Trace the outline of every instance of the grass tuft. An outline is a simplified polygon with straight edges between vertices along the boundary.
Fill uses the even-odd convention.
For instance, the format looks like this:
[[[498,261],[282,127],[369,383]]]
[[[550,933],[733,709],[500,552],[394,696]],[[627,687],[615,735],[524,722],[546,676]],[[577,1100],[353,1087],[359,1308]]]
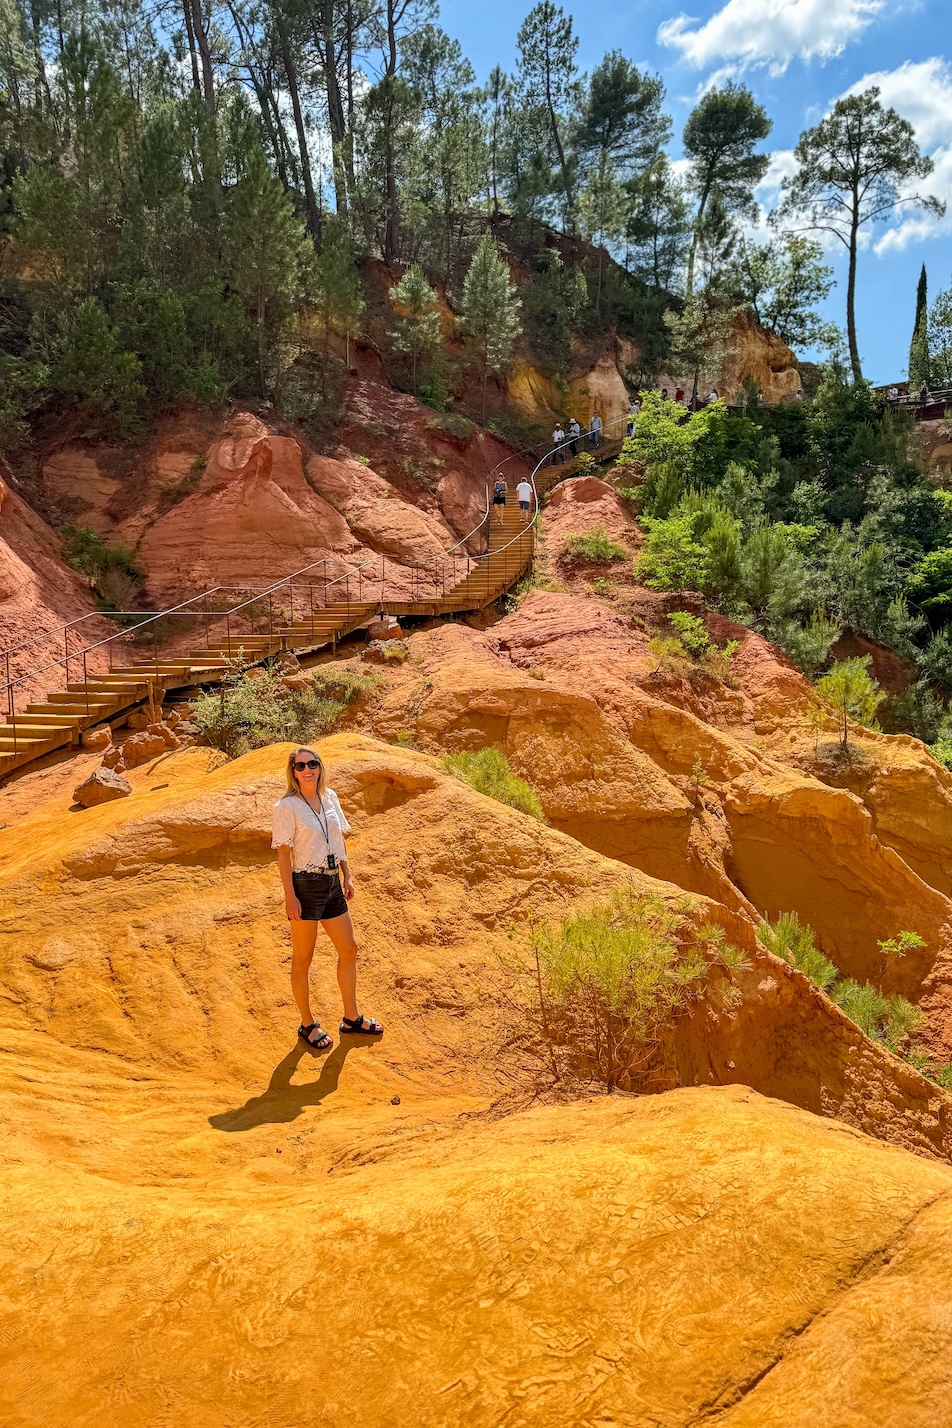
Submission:
[[[543,822],[545,818],[538,796],[528,783],[513,773],[505,755],[497,749],[489,747],[476,752],[463,752],[447,756],[443,761],[443,767],[449,774],[469,784],[477,791]]]

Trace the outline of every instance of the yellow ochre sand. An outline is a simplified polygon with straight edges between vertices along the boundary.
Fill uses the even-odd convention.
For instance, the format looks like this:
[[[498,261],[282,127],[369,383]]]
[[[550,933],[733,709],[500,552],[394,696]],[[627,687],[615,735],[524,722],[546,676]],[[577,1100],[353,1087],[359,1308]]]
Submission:
[[[61,790],[0,832],[0,1424],[57,1428],[306,1428],[309,1424],[516,1425],[908,1425],[938,1428],[950,1402],[952,1322],[947,1256],[952,1169],[740,1086],[690,1086],[650,1098],[614,1097],[490,1114],[501,1087],[507,929],[524,907],[555,917],[629,879],[669,897],[677,893],[445,778],[436,761],[350,735],[322,745],[352,822],[363,1008],[389,1024],[384,1040],[313,1057],[294,1037],[297,1020],[287,985],[287,935],[267,832],[286,747],[263,750],[224,766],[208,751],[190,750],[133,773],[130,799],[77,814]],[[780,967],[752,951],[743,1005],[763,1009],[770,980],[809,1001]],[[339,1006],[329,957],[315,961],[316,1007],[335,1034]],[[832,1088],[841,1069],[811,1000],[820,1087]],[[701,1019],[713,1040],[720,1016],[712,1005]],[[885,1055],[877,1087],[890,1095]]]

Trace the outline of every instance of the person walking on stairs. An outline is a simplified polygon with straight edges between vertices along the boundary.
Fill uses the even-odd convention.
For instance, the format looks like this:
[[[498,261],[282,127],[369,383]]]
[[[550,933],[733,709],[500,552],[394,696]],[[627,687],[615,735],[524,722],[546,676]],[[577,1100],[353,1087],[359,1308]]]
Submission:
[[[602,421],[600,415],[596,412],[591,417],[589,429],[589,437],[591,449],[596,449],[600,444],[601,439]]]
[[[501,474],[495,480],[492,504],[496,514],[496,524],[504,525],[504,514],[507,497],[507,483]]]
[[[309,990],[309,973],[320,922],[337,953],[337,978],[343,1002],[343,1015],[339,1028],[340,1034],[378,1036],[385,1030],[379,1022],[360,1013],[356,998],[356,969],[357,947],[348,905],[354,894],[344,838],[350,828],[335,792],[326,785],[323,763],[314,750],[305,746],[292,750],[286,764],[287,793],[274,805],[272,847],[276,849],[292,943],[291,990],[302,1019],[297,1035],[316,1051],[327,1051],[333,1042],[312,1015]]]
[[[564,446],[566,439],[565,434],[560,421],[556,423],[552,436],[553,447],[551,457],[551,464],[559,463],[564,464],[566,460]]]
[[[527,478],[523,477],[516,487],[516,491],[520,512],[522,515],[524,523],[528,523],[532,496],[532,488],[531,484]]]
[[[570,422],[568,430],[569,448],[573,458],[577,458],[578,454],[578,450],[577,443],[581,436],[581,428],[579,422],[573,417]]]

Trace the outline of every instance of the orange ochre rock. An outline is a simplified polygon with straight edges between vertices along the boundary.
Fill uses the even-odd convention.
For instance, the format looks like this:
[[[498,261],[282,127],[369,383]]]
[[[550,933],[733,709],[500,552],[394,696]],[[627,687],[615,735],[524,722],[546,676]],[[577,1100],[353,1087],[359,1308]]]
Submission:
[[[750,911],[659,880],[449,778],[438,759],[350,732],[318,744],[350,822],[362,1009],[386,1022],[385,1038],[313,1056],[295,1036],[287,927],[269,832],[289,745],[271,746],[230,762],[208,749],[186,748],[126,775],[133,792],[121,801],[70,814],[65,784],[37,774],[33,799],[0,834],[0,1137],[1,1421],[17,1428],[180,1423],[430,1425],[593,1423],[786,1427],[804,1422],[936,1428],[952,1391],[952,1290],[944,1253],[952,1215],[952,1133],[942,1092],[870,1040],[804,978],[757,945]],[[747,959],[672,1023],[656,1056],[677,1089],[646,1097],[603,1096],[488,1115],[503,1083],[518,1083],[517,1033],[533,1009],[512,969],[527,914],[560,919],[629,882],[698,921],[719,922]],[[563,721],[596,758],[617,758],[619,783],[659,827],[685,819],[685,795],[636,749],[625,763],[618,732],[596,686],[589,700],[563,698]],[[548,799],[555,800],[560,744],[553,691],[527,674],[539,695],[523,728]],[[430,719],[452,732],[460,695],[457,648],[439,631]],[[517,710],[499,653],[479,653],[498,673],[472,717],[504,733]],[[773,765],[722,734],[721,769],[733,787],[779,777]],[[311,975],[317,1015],[334,1031],[339,998],[324,936]],[[868,817],[856,796],[813,782],[816,820],[848,798],[857,831]],[[561,807],[568,823],[585,789],[570,788]]]

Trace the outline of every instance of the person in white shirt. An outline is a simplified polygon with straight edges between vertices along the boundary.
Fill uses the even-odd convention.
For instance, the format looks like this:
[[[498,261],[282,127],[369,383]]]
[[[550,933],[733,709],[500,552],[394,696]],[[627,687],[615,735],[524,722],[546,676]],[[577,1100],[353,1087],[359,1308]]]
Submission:
[[[553,448],[551,456],[551,464],[558,462],[564,464],[566,459],[564,447],[565,439],[565,433],[560,422],[558,422],[553,432],[552,437]]]
[[[528,521],[529,514],[532,496],[532,487],[530,482],[524,477],[517,485],[516,492],[520,510],[523,514],[525,520]]]
[[[378,1036],[385,1028],[374,1019],[362,1016],[356,1001],[356,967],[357,947],[348,905],[354,894],[344,838],[350,827],[335,792],[325,785],[323,763],[314,750],[306,746],[292,750],[286,764],[287,792],[274,806],[272,847],[276,849],[292,943],[291,987],[302,1020],[297,1035],[315,1050],[328,1051],[333,1041],[312,1016],[309,995],[309,972],[320,922],[337,952],[337,976],[344,1007],[339,1033]]]

